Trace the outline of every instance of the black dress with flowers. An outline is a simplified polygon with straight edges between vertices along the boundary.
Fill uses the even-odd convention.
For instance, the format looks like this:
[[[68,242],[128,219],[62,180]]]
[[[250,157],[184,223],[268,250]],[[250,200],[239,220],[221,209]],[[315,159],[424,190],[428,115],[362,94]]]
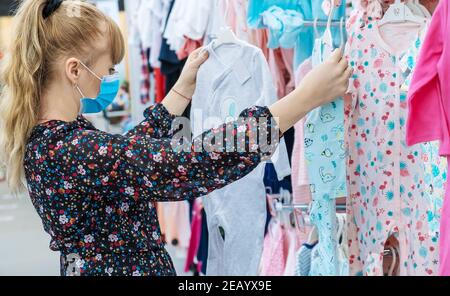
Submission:
[[[61,252],[61,275],[175,275],[174,267],[162,241],[154,201],[178,201],[196,198],[207,194],[243,177],[250,172],[263,160],[270,156],[270,151],[264,152],[261,145],[249,143],[253,132],[260,134],[261,125],[254,130],[255,126],[239,121],[228,123],[207,132],[190,142],[189,149],[174,149],[172,125],[174,118],[160,103],[145,110],[145,120],[134,129],[124,135],[113,135],[98,130],[81,115],[74,122],[51,121],[38,125],[33,129],[26,148],[24,166],[28,189],[33,204],[42,220],[44,229],[51,236],[50,249]],[[210,152],[193,148],[206,137],[223,135],[231,129],[236,134],[244,129],[246,153],[236,149],[231,152]],[[267,107],[253,107],[243,111],[240,117],[266,118],[265,127],[269,130],[277,127]]]

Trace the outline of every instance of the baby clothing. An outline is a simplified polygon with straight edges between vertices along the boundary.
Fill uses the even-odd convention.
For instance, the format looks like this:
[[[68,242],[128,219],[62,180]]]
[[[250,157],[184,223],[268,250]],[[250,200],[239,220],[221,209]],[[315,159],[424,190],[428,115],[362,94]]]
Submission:
[[[268,232],[264,240],[264,249],[261,263],[261,267],[260,276],[282,276],[285,270],[288,252],[288,238],[286,230],[284,226],[279,221],[275,220],[271,220],[269,225]]]
[[[383,26],[383,33],[375,20],[361,28],[354,26],[346,50],[347,58],[355,71],[350,83],[351,102],[346,108],[349,154],[349,168],[348,172],[349,196],[347,200],[349,246],[350,244],[350,275],[383,275],[383,253],[386,241],[393,235],[399,240],[400,275],[432,275],[437,273],[438,266],[436,237],[430,232],[427,217],[428,204],[424,195],[425,188],[424,173],[420,158],[422,154],[420,146],[408,148],[405,141],[407,107],[406,94],[401,91],[401,87],[411,71],[404,67],[404,60],[410,53],[409,48],[419,45],[427,26],[418,29],[417,24],[405,23]],[[386,38],[392,38],[393,43]]]
[[[301,246],[301,247],[297,254],[297,260],[296,271],[295,275],[298,276],[309,276],[310,274],[311,265],[312,253],[313,249],[317,246],[317,243],[316,243],[312,245],[305,243]]]
[[[276,6],[282,9],[287,9],[298,10],[299,5],[298,0],[249,0],[248,7],[248,23],[251,28],[261,28],[265,26],[263,21],[262,14],[272,6]]]
[[[285,269],[283,275],[286,276],[293,276],[295,275],[296,263],[297,263],[296,256],[301,244],[301,235],[298,234],[297,228],[291,227],[290,225],[286,227],[289,229],[287,230],[288,238],[288,249]]]
[[[450,155],[450,129],[449,122],[450,106],[449,102],[450,96],[450,83],[450,48],[448,45],[448,38],[450,31],[450,8],[449,1],[440,1],[440,2],[434,14],[426,37],[423,44],[411,85],[408,99],[409,109],[406,138],[407,144],[412,145],[422,142],[440,140],[440,148],[439,152],[442,156],[446,156]],[[440,275],[450,275],[450,217],[448,214],[448,194],[448,187],[444,204],[440,228]]]
[[[291,178],[292,182],[293,198],[295,204],[309,204],[312,200],[309,180],[307,174],[306,162],[304,152],[304,127],[305,119],[303,119],[294,125],[295,133],[295,140],[292,155],[292,171]],[[299,85],[304,76],[312,69],[312,64],[311,59],[307,59],[299,66],[296,72],[296,85]]]
[[[311,266],[311,276],[325,275],[334,276],[338,274],[336,227],[336,210],[335,199],[347,196],[346,179],[346,151],[344,139],[344,103],[341,97],[333,102],[315,109],[308,114],[304,126],[304,142],[306,163],[311,192],[313,199],[310,215],[311,221],[317,227],[319,235],[319,243],[313,255]],[[332,47],[324,42],[324,38],[318,38],[315,43],[312,59],[313,68],[323,62],[332,52]]]
[[[261,258],[266,220],[266,193],[263,181],[264,171],[264,163],[247,176],[224,188],[207,195],[203,200],[208,222],[209,234],[209,247],[207,275],[256,275]],[[260,49],[244,42],[237,44],[225,44],[215,48],[212,43],[206,47],[210,54],[209,59],[201,66],[197,78],[197,87],[192,101],[191,114],[191,120],[194,136],[198,135],[211,126],[216,126],[224,122],[235,119],[239,112],[247,106],[255,105],[270,105],[277,100],[276,93],[267,63]],[[279,180],[290,174],[290,167],[285,144],[282,139],[280,145],[272,158]]]

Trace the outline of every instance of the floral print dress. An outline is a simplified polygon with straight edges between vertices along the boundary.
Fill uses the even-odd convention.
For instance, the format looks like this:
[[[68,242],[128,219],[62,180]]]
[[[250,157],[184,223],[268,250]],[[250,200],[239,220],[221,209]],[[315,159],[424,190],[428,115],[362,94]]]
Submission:
[[[51,121],[35,126],[30,135],[25,153],[24,166],[28,189],[33,204],[42,220],[44,229],[51,236],[50,249],[61,252],[61,275],[175,275],[174,265],[164,247],[158,222],[155,201],[180,201],[199,197],[239,179],[253,170],[260,162],[269,158],[271,150],[250,141],[250,133],[259,132],[258,127],[247,124],[243,121],[231,122],[206,132],[200,137],[195,138],[188,149],[173,149],[171,141],[174,116],[170,115],[163,105],[158,104],[145,110],[145,121],[124,135],[112,135],[98,130],[81,115],[74,122]],[[236,135],[238,130],[243,131],[246,139],[235,137],[235,142],[244,140],[249,152],[205,152],[212,150],[205,147],[199,152],[193,146],[202,144],[202,139],[218,136],[233,129]],[[278,128],[267,107],[253,107],[243,111],[240,117],[268,118],[259,128]],[[271,144],[270,139],[264,145]]]
[[[383,38],[376,22],[369,20],[363,29],[353,26],[346,52],[351,65],[355,71],[351,83],[351,104],[347,105],[349,159],[348,180],[349,185],[348,208],[350,260],[351,275],[383,275],[383,253],[386,243],[390,237],[395,237],[399,244],[400,275],[435,275],[438,269],[438,240],[429,222],[427,210],[430,208],[426,193],[427,187],[422,161],[423,151],[420,145],[407,147],[405,140],[406,136],[406,121],[408,109],[405,93],[401,91],[401,87],[410,73],[402,66],[402,60],[410,58],[410,48],[416,46],[421,32],[402,29],[401,33],[403,37],[411,36],[411,46],[401,50],[392,48]]]

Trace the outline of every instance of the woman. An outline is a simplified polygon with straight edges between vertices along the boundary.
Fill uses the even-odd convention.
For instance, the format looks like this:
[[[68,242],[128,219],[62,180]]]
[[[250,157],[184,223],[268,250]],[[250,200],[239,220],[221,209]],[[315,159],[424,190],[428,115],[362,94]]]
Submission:
[[[51,238],[50,249],[61,252],[61,275],[175,275],[173,264],[163,245],[153,201],[177,201],[197,198],[245,176],[270,154],[257,145],[253,152],[208,153],[205,148],[200,152],[192,148],[204,138],[221,134],[228,128],[246,132],[245,141],[249,144],[251,128],[236,122],[208,131],[201,137],[194,139],[191,150],[178,151],[171,146],[171,125],[175,117],[182,114],[194,92],[197,71],[208,55],[197,50],[190,56],[178,82],[162,103],[145,110],[145,121],[124,135],[113,135],[97,130],[81,115],[79,111],[101,110],[107,107],[106,101],[115,95],[118,86],[114,66],[122,60],[124,53],[124,41],[119,29],[113,21],[91,5],[81,1],[66,1],[24,0],[15,17],[17,25],[11,49],[1,73],[3,88],[0,109],[1,127],[0,150],[10,186],[17,191],[21,189],[21,180],[25,177],[31,199]],[[283,133],[311,110],[344,94],[352,71],[338,49],[329,60],[314,70],[293,93],[269,107],[253,107],[243,111],[241,117],[269,118],[266,128],[277,128]]]

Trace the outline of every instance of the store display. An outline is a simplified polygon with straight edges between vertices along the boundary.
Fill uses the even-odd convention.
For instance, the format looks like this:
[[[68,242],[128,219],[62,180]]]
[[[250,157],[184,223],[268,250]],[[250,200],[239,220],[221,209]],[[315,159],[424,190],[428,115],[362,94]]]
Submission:
[[[119,13],[116,1],[106,1],[98,6],[119,24],[128,43],[127,56],[121,66],[121,77],[116,71],[102,77],[81,62],[93,79],[101,81],[98,97],[88,99],[78,84],[75,89],[81,94],[83,113],[100,113],[99,120],[118,127],[120,136],[102,132],[84,117],[73,122],[50,121],[37,125],[30,135],[24,162],[30,198],[51,238],[50,249],[61,252],[61,275],[71,275],[67,268],[74,253],[83,254],[83,260],[76,261],[82,273],[88,270],[90,274],[174,275],[178,272],[206,276],[423,276],[450,275],[450,190],[447,183],[450,142],[449,110],[450,50],[448,44],[450,9],[448,0],[127,0]],[[269,126],[274,125],[268,107],[306,82],[306,75],[325,61],[338,47],[353,70],[346,95],[311,111],[290,130],[285,132],[276,153],[237,153],[234,142],[225,141],[231,151],[173,151],[173,117],[161,103],[170,91],[191,101],[183,115],[189,119],[189,136],[209,149],[216,149],[225,130],[232,128],[235,137],[244,129],[247,143],[250,137],[247,125],[229,125],[240,117],[251,118],[270,117]],[[179,79],[190,54],[201,47],[210,55],[197,71],[195,95],[186,98],[181,90],[171,90]],[[50,1],[43,11],[43,19],[48,20],[64,1]],[[175,267],[164,247],[170,245],[183,265]],[[9,28],[0,28],[0,42],[7,39]],[[6,178],[6,171],[0,165],[0,190]],[[89,191],[92,183],[97,187],[95,193],[79,194],[78,189]],[[0,45],[0,61],[7,57],[6,46]],[[65,169],[57,177],[52,173],[56,167]],[[97,198],[107,192],[108,199]],[[204,144],[205,137],[215,141]]]

